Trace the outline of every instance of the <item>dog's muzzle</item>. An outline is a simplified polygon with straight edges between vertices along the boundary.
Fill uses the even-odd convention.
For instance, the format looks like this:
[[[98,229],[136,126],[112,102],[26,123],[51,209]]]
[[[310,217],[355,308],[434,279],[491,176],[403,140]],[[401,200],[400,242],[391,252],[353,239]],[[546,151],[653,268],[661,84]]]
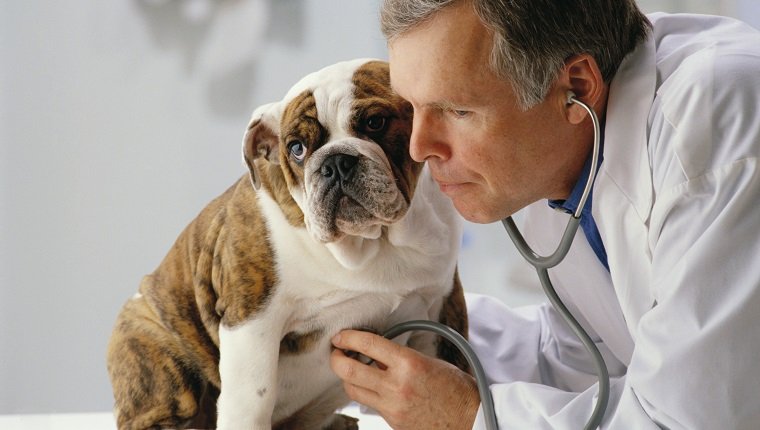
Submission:
[[[395,222],[404,214],[408,204],[397,185],[395,177],[389,162],[381,148],[375,143],[355,138],[351,138],[326,145],[314,152],[308,161],[305,169],[304,212],[306,225],[313,237],[321,242],[332,242],[346,235],[374,238],[378,237],[381,231],[381,226]]]

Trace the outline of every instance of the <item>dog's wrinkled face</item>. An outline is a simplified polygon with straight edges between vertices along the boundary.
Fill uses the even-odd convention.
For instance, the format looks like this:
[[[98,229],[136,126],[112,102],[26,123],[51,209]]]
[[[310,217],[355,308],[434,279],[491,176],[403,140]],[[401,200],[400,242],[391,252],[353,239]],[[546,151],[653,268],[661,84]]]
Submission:
[[[411,200],[421,165],[410,158],[408,148],[412,124],[412,110],[410,105],[391,91],[387,63],[379,61],[357,60],[330,66],[306,77],[293,87],[282,101],[260,107],[255,111],[244,140],[244,154],[255,187],[263,186],[283,205],[288,199],[282,196],[283,181],[289,195],[303,214],[303,222],[312,236],[320,242],[333,242],[347,235],[376,238],[381,235],[383,226],[394,223],[405,214]]]

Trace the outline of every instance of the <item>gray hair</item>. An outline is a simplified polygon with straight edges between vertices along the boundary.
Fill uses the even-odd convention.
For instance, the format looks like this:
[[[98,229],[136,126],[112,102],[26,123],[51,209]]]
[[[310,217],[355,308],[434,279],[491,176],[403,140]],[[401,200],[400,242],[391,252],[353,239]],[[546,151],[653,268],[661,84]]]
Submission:
[[[431,18],[440,10],[463,1],[468,1],[483,23],[493,35],[493,45],[490,58],[490,66],[496,75],[510,82],[522,108],[526,110],[542,101],[568,58],[576,54],[589,53],[596,61],[606,82],[610,82],[624,57],[646,38],[651,24],[636,5],[635,0],[392,0],[384,0],[381,9],[381,29],[389,42]]]

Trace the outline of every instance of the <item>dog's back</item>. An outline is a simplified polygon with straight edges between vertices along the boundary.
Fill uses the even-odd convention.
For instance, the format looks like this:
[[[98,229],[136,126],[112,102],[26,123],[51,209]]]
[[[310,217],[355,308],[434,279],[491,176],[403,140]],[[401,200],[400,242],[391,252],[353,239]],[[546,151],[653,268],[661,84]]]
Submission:
[[[217,398],[220,385],[218,366],[219,354],[218,330],[224,306],[214,288],[214,277],[224,276],[225,266],[219,246],[231,246],[223,241],[231,235],[243,233],[224,231],[229,217],[240,217],[242,213],[260,221],[253,223],[245,243],[263,251],[258,253],[252,250],[251,258],[271,258],[265,226],[259,218],[254,196],[247,177],[243,177],[223,194],[214,200],[187,226],[157,269],[141,281],[137,294],[127,301],[117,319],[109,345],[107,361],[115,396],[115,415],[120,429],[141,429],[154,427],[181,428],[195,418],[193,428],[215,428]]]

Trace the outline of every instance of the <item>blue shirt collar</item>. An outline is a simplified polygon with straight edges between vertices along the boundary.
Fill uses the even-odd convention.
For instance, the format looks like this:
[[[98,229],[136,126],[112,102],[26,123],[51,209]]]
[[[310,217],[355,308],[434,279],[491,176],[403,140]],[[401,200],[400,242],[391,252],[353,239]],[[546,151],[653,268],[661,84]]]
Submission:
[[[592,194],[589,194],[584,206],[581,211],[580,220],[580,226],[588,242],[601,264],[609,271],[609,266],[605,248],[596,224],[591,212],[592,204]],[[577,182],[566,200],[549,200],[548,203],[550,207],[570,214],[574,214],[579,205],[587,181],[591,170],[592,154],[589,154]],[[603,158],[603,140],[600,144],[600,151],[597,168],[601,165]]]
[[[548,200],[548,205],[555,210],[559,210],[565,213],[574,214],[578,207],[591,170],[591,156],[590,154],[585,163],[581,173],[568,198],[564,200]],[[581,216],[588,214],[589,217],[592,203],[592,197],[590,193],[581,212]],[[600,153],[599,164],[601,164],[602,158]]]

